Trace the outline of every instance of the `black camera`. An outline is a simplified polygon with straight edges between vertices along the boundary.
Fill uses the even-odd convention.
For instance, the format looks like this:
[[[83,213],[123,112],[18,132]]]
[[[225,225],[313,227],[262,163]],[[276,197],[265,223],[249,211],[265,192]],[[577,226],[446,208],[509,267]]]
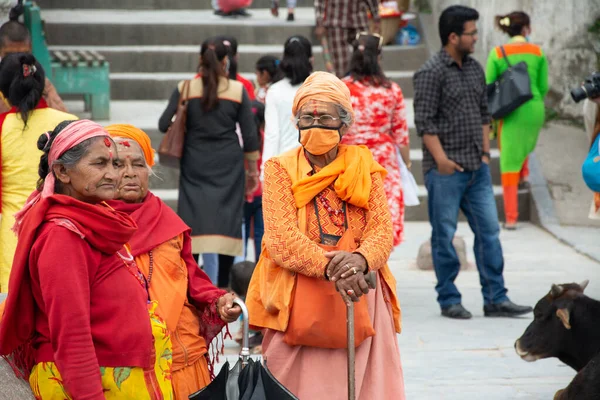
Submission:
[[[586,98],[595,98],[600,96],[600,72],[594,72],[593,74],[586,78],[582,86],[571,90],[571,96],[575,102],[579,102]]]

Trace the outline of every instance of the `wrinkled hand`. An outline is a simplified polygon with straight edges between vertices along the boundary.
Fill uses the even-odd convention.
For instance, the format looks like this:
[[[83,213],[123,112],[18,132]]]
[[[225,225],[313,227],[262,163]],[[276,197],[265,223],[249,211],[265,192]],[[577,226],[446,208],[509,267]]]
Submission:
[[[446,159],[438,163],[437,166],[438,172],[443,175],[448,175],[452,174],[456,171],[463,172],[464,170],[462,167],[453,161],[447,158]]]
[[[219,313],[220,317],[224,322],[229,323],[236,321],[239,316],[241,315],[242,311],[239,305],[233,303],[233,300],[237,297],[232,293],[228,293],[219,298],[217,305],[217,309]]]
[[[365,259],[362,255],[345,251],[332,251],[326,253],[325,256],[330,259],[326,272],[328,279],[333,282],[349,277],[355,274],[355,271],[363,273],[367,270],[367,263]]]
[[[369,293],[369,286],[367,282],[363,273],[360,272],[355,275],[351,275],[350,277],[344,279],[340,279],[335,282],[336,289],[340,294],[345,303],[348,304],[351,302],[358,302],[360,297],[365,294]]]

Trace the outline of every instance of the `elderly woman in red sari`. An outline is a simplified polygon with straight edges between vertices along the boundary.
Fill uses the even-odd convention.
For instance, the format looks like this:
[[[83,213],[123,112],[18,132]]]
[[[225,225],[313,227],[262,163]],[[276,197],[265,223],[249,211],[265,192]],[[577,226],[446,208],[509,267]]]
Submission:
[[[148,190],[150,169],[154,164],[154,154],[149,137],[141,130],[131,125],[119,124],[106,127],[116,143],[120,159],[120,183],[118,187],[118,198],[123,201],[112,201],[108,203],[117,210],[127,213],[138,224],[138,229],[130,241],[131,252],[148,283],[150,298],[158,301],[158,314],[164,317],[173,341],[172,381],[176,400],[187,400],[189,395],[209,384],[212,370],[212,360],[208,360],[208,347],[227,322],[233,322],[241,313],[239,306],[231,304],[235,296],[214,286],[206,274],[199,268],[192,255],[190,229],[173,210]]]
[[[88,120],[62,122],[52,131],[40,136],[37,145],[43,152],[39,165],[40,182],[21,211],[15,215],[18,243],[9,282],[9,291],[0,325],[0,355],[7,357],[18,375],[28,379],[36,399],[91,399],[95,400],[116,399],[172,399],[171,368],[171,341],[164,322],[156,313],[156,303],[149,301],[146,280],[137,267],[128,244],[137,228],[130,217],[111,208],[105,201],[113,199],[119,182],[116,146],[102,126]]]
[[[367,147],[340,144],[341,138],[353,123],[353,111],[348,87],[331,73],[317,72],[308,77],[296,93],[292,111],[296,118],[301,146],[266,162],[264,176],[265,233],[262,253],[251,280],[247,298],[251,325],[264,329],[263,354],[274,377],[301,399],[346,400],[346,302],[355,301],[356,392],[359,400],[390,399],[404,399],[404,385],[396,333],[400,331],[400,309],[396,294],[396,283],[387,263],[393,244],[392,224],[384,189],[385,169],[376,163]],[[375,272],[375,287],[370,291],[365,275]]]

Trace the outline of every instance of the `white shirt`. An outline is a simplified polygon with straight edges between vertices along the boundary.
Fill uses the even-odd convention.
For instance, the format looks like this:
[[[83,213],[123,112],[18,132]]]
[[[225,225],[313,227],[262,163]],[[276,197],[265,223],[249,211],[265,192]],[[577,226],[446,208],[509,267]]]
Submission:
[[[286,152],[299,146],[298,135],[298,130],[293,121],[292,110],[293,101],[296,93],[301,84],[291,86],[289,78],[285,78],[269,86],[265,102],[265,123],[264,140],[262,160],[264,166],[265,161]],[[264,172],[264,167],[260,169]]]

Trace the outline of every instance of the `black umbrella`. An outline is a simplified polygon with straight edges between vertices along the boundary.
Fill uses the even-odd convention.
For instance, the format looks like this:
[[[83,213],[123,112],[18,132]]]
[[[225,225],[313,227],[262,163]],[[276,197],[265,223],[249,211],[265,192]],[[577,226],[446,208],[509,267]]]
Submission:
[[[248,309],[242,300],[236,298],[234,302],[240,306],[244,315],[243,326],[243,340],[239,360],[230,371],[229,361],[222,368],[217,376],[208,386],[189,396],[189,400],[299,400],[291,392],[275,379],[265,365],[251,359],[248,345],[249,339]]]

